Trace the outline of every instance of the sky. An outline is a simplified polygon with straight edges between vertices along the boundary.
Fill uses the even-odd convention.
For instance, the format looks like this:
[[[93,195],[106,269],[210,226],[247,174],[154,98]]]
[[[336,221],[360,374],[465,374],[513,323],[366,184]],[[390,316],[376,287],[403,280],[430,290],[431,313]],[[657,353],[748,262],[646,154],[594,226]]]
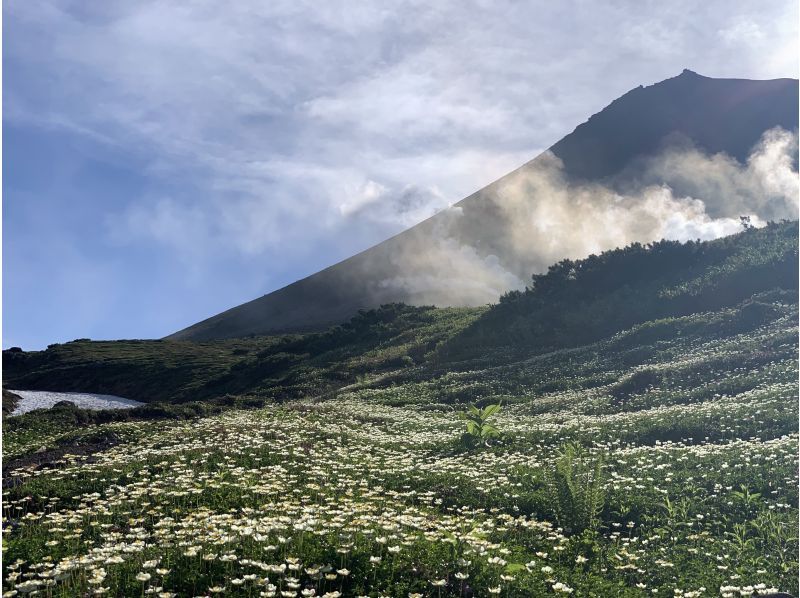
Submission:
[[[763,79],[798,76],[798,10],[796,1],[735,2],[730,0],[688,1],[505,1],[289,2],[131,1],[27,0],[3,3],[3,345],[35,349],[74,339],[158,338],[313,273],[389,237],[439,211],[537,155],[627,90],[671,77],[688,68],[706,76]]]

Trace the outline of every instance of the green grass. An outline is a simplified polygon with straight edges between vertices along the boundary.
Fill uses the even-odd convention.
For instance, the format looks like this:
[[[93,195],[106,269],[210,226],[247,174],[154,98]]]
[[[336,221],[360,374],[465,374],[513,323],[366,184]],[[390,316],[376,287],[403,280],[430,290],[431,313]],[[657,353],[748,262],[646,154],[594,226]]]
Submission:
[[[162,402],[117,415],[58,408],[4,420],[4,457],[17,460],[3,495],[3,571],[5,592],[39,590],[42,595],[316,596],[553,596],[750,596],[776,589],[798,595],[798,362],[797,293],[785,279],[774,288],[759,288],[743,297],[733,292],[723,304],[689,313],[663,312],[584,343],[564,335],[555,347],[525,344],[509,332],[510,344],[488,345],[485,353],[455,352],[467,332],[492,311],[384,306],[324,334],[258,338],[198,344],[162,342],[68,343],[38,354],[14,355],[12,382],[38,381],[60,391],[72,371],[90,371],[79,390],[155,388],[162,379],[167,387],[150,398]],[[468,451],[460,441],[465,425],[458,413],[469,405],[500,403],[504,406],[491,420],[503,437]],[[686,293],[721,278],[688,268]],[[730,273],[730,256],[741,254],[724,243],[717,269]],[[56,451],[44,467],[29,461],[41,447]],[[170,371],[193,372],[173,379]]]

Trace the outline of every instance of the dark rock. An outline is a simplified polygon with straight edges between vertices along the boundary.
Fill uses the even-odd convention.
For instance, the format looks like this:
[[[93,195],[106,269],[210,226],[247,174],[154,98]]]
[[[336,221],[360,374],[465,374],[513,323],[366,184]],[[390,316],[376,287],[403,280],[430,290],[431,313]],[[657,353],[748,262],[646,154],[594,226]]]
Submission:
[[[21,399],[20,396],[5,389],[2,389],[2,413],[4,417],[12,413],[15,409]]]

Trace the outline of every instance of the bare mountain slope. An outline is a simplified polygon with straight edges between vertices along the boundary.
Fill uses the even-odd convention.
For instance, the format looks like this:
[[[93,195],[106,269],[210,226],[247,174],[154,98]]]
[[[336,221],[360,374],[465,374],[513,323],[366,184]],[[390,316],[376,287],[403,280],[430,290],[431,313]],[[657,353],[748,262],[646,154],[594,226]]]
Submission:
[[[747,159],[772,128],[796,132],[798,125],[798,81],[793,79],[762,81],[707,78],[686,70],[680,75],[648,87],[638,87],[619,98],[540,156],[429,219],[361,253],[281,289],[207,319],[174,334],[167,338],[199,341],[279,332],[321,329],[349,318],[359,309],[400,301],[412,304],[477,305],[495,300],[502,292],[522,285],[532,274],[565,257],[577,257],[634,241],[661,237],[665,226],[658,218],[675,213],[671,226],[711,226],[713,218],[733,219],[748,202],[761,201],[748,212],[769,218],[794,216],[791,207],[756,179],[758,162]],[[674,183],[665,173],[690,170],[695,163],[702,176],[736,177],[737,200],[706,202],[707,213],[699,213],[697,205],[652,185],[664,182],[680,186],[685,180]],[[724,152],[738,162],[712,156]],[[698,185],[685,184],[688,194]],[[604,220],[610,212],[615,220]]]

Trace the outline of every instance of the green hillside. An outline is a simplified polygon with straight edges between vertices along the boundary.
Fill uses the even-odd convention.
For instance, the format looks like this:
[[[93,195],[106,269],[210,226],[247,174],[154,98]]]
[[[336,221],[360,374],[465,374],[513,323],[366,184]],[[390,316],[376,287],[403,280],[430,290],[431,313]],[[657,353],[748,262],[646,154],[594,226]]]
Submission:
[[[751,228],[740,234],[708,242],[687,242],[663,241],[647,245],[636,244],[577,261],[564,260],[550,267],[547,273],[533,276],[532,283],[524,292],[514,291],[503,296],[498,304],[450,343],[448,353],[453,356],[479,356],[500,348],[504,349],[503,357],[507,359],[509,352],[520,355],[585,344],[646,321],[719,309],[740,303],[763,291],[774,289],[798,290],[798,254],[797,223],[786,222],[760,229]],[[757,319],[766,308],[759,305],[749,308],[751,317]]]
[[[4,576],[6,588],[70,596],[104,588],[107,595],[376,596],[747,596],[782,590],[798,595],[798,259],[797,222],[775,224],[708,243],[638,245],[555,266],[488,309],[447,309],[385,305],[324,333],[194,343],[173,341],[75,341],[36,352],[3,352],[5,388],[107,392],[149,403],[129,411],[89,412],[65,407],[4,418]],[[485,444],[466,436],[461,411],[502,403],[490,422],[500,433]]]
[[[742,327],[754,325],[773,316],[769,297],[780,297],[782,301],[794,302],[798,284],[797,223],[787,222],[705,243],[661,242],[645,246],[637,244],[577,261],[565,260],[551,267],[547,273],[534,276],[527,291],[507,293],[493,308],[456,308],[440,309],[392,304],[360,313],[349,322],[323,333],[258,337],[197,343],[185,341],[147,340],[93,342],[86,339],[51,346],[43,352],[3,352],[4,383],[7,388],[94,392],[114,394],[141,401],[178,403],[219,398],[228,395],[283,399],[323,395],[362,377],[412,370],[415,377],[424,377],[438,368],[457,369],[488,361],[502,363],[536,354],[587,344],[648,321],[737,307]]]

